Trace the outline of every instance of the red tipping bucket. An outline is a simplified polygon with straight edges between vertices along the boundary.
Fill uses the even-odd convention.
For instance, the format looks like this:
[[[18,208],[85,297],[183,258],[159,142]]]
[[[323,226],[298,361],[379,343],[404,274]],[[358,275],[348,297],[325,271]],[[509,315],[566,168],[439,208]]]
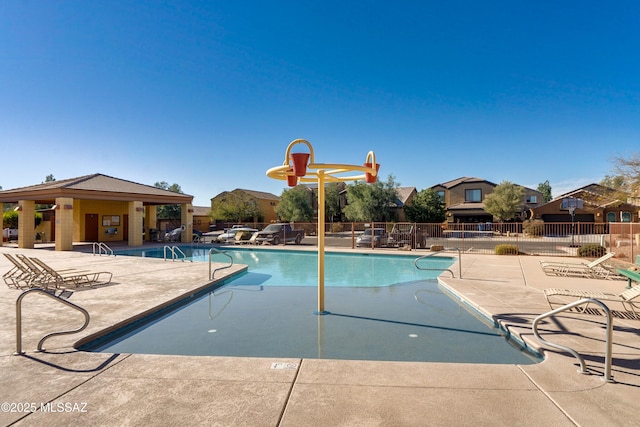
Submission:
[[[374,177],[371,173],[366,173],[365,176],[365,181],[368,183],[375,183],[377,179],[377,174]],[[372,168],[372,164],[370,163],[365,163],[364,166],[368,168]],[[381,165],[376,163],[375,168],[377,173],[378,172],[380,167],[380,166]]]
[[[297,184],[298,178],[294,175],[287,175],[287,183],[289,187],[295,187]]]
[[[296,177],[302,177],[306,175],[307,164],[310,154],[308,153],[291,153],[290,156],[293,162],[293,172]]]

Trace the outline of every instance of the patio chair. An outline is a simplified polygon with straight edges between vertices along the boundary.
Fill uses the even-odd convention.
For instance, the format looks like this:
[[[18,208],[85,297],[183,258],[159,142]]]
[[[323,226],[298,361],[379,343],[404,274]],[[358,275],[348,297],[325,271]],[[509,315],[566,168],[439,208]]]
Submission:
[[[563,289],[551,288],[543,291],[549,305],[551,309],[554,309],[554,305],[560,306],[566,303],[561,301],[552,301],[553,297],[589,298],[600,300],[604,302],[616,302],[621,303],[625,310],[633,313],[635,318],[640,319],[640,298],[637,302],[636,300],[640,295],[640,286],[635,286],[619,294],[614,294],[610,293]],[[579,310],[585,313],[588,308],[588,303],[584,308]]]
[[[592,278],[600,278],[604,279],[611,278],[618,276],[614,268],[603,263],[616,255],[614,252],[608,252],[607,254],[589,263],[568,263],[544,261],[540,261],[541,268],[542,268],[546,275],[568,276]]]
[[[45,289],[49,289],[50,285],[56,283],[51,278],[47,272],[43,269],[39,267],[28,257],[22,254],[17,254],[16,256],[29,272],[30,276],[29,283],[29,287],[40,287]]]
[[[31,270],[11,255],[4,253],[3,255],[14,265],[10,270],[3,274],[3,278],[8,287],[12,287],[16,289],[23,289],[31,287],[31,283],[33,282],[34,276]]]
[[[106,284],[110,283],[112,276],[112,272],[94,272],[70,269],[62,270],[55,270],[39,259],[34,257],[30,258],[25,257],[22,259],[27,265],[31,260],[31,264],[35,264],[34,268],[41,271],[43,275],[37,281],[46,286],[52,284],[57,288],[90,286],[98,284]],[[103,275],[108,276],[104,279],[100,280]]]

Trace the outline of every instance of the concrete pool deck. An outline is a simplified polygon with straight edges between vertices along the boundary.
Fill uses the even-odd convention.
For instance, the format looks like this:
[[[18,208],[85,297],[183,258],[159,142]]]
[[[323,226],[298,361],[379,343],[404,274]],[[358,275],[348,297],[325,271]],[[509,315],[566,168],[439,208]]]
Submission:
[[[0,247],[0,253],[35,255],[53,267],[113,272],[112,285],[74,291],[68,300],[88,310],[92,319],[87,329],[77,334],[53,337],[45,342],[45,352],[35,352],[39,339],[49,332],[80,327],[83,316],[43,295],[27,295],[23,302],[23,356],[16,356],[16,323],[15,302],[21,291],[0,285],[0,425],[32,426],[110,425],[213,425],[288,426],[311,425],[555,425],[640,425],[640,320],[614,319],[613,376],[616,382],[604,382],[604,317],[565,313],[545,321],[539,328],[545,339],[572,347],[584,357],[591,375],[581,375],[574,356],[553,350],[544,350],[546,360],[535,365],[494,365],[334,360],[172,356],[88,353],[75,350],[72,346],[80,339],[208,284],[208,265],[141,258],[94,256],[86,253]],[[541,290],[552,287],[597,290],[620,294],[625,289],[626,281],[545,276],[538,262],[552,257],[478,255],[462,254],[462,280],[454,265],[455,279],[443,274],[439,280],[449,289],[497,321],[532,347],[541,348],[531,333],[531,320],[549,310]],[[0,272],[5,273],[12,265],[0,255]],[[219,272],[221,278],[242,266]],[[559,261],[577,261],[558,257]]]

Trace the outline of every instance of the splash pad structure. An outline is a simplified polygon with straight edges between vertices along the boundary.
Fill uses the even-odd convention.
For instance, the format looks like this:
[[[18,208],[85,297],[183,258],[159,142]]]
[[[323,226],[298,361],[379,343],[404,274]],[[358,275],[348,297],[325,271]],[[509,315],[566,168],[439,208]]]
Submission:
[[[291,142],[286,149],[283,165],[268,169],[266,173],[269,178],[287,181],[289,187],[294,187],[301,182],[317,183],[318,187],[318,306],[316,314],[320,315],[328,314],[324,307],[325,233],[325,184],[329,182],[342,182],[363,180],[368,183],[376,183],[380,165],[376,161],[374,151],[369,151],[363,165],[336,164],[330,163],[315,163],[315,157],[312,145],[304,139],[296,139]],[[292,148],[297,145],[306,145],[309,152],[300,152],[292,153]]]

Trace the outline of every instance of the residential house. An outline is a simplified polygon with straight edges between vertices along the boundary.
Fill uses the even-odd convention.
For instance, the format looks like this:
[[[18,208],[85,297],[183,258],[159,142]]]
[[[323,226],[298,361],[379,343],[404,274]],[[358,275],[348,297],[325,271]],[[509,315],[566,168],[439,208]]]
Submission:
[[[193,230],[197,230],[204,233],[210,231],[209,227],[212,221],[210,216],[211,208],[207,206],[192,206],[193,214]],[[174,219],[162,218],[158,217],[158,229],[166,232],[171,230],[180,226],[180,220]]]
[[[593,183],[558,196],[544,205],[533,208],[535,219],[542,219],[545,223],[554,222],[578,222],[599,223],[622,222],[639,222],[638,206],[628,203],[622,202],[616,198],[615,190],[598,184]],[[582,208],[576,208],[572,214],[563,204],[564,199],[577,199],[582,200]]]
[[[484,200],[487,195],[493,192],[497,184],[484,179],[472,177],[462,177],[447,182],[435,185],[431,187],[444,201],[446,209],[446,222],[467,223],[490,222],[494,220],[493,216],[485,211],[484,206]],[[516,213],[515,220],[520,221],[526,219],[530,216],[530,210],[540,204],[543,199],[543,194],[539,191],[524,187],[525,192],[525,196],[519,209]]]
[[[404,209],[405,205],[411,204],[411,202],[417,193],[416,187],[397,187],[397,199],[395,205],[392,209],[395,213],[396,220],[400,222],[407,222],[406,215]]]
[[[230,202],[233,200],[239,200],[250,201],[256,204],[259,212],[257,216],[250,218],[246,218],[242,221],[250,221],[256,223],[268,223],[277,221],[277,216],[275,209],[279,201],[279,197],[271,193],[244,189],[234,189],[232,192],[224,191],[211,199],[211,210],[214,210],[218,203]],[[213,220],[219,220],[217,217]]]
[[[204,233],[209,231],[212,220],[210,215],[211,211],[211,208],[207,206],[193,206],[193,229],[200,231]]]

